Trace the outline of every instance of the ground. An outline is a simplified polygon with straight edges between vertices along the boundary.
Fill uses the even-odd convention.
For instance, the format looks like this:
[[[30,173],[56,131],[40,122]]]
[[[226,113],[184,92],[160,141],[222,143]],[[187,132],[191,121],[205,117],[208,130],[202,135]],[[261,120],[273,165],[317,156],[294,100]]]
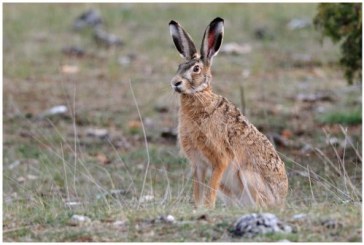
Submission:
[[[165,241],[361,241],[362,128],[361,119],[361,84],[348,86],[338,65],[339,46],[322,38],[310,23],[316,11],[317,4],[133,4],[129,3],[109,4],[3,4],[3,241],[12,241]],[[272,140],[285,163],[289,179],[289,194],[284,208],[260,209],[225,207],[219,201],[214,211],[202,208],[196,209],[192,202],[191,176],[188,163],[179,152],[174,131],[177,125],[178,95],[172,92],[169,83],[181,60],[169,35],[168,22],[173,19],[180,22],[191,34],[196,43],[200,43],[205,26],[217,15],[225,19],[225,44],[234,42],[245,48],[242,54],[220,53],[213,61],[213,88],[241,108],[252,123]],[[229,231],[237,218],[250,212],[271,212],[284,222],[292,226],[294,232],[287,234],[272,234],[251,238],[233,237]],[[121,38],[123,45],[109,46],[95,41],[93,27],[75,31],[72,26],[75,19],[90,8],[100,12],[103,30]],[[44,112],[53,107],[62,105],[68,108],[66,112],[53,115]],[[176,220],[172,223],[161,221],[158,217],[172,215]],[[84,222],[73,219],[74,215],[89,217]],[[293,26],[292,21],[303,23],[302,28]],[[293,219],[296,214],[303,214],[303,219]],[[71,49],[83,49],[78,53]]]

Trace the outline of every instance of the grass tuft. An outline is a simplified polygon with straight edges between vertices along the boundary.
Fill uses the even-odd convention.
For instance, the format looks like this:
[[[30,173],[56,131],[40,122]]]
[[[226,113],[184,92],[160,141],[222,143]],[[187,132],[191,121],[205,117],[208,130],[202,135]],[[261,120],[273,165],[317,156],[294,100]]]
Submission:
[[[362,123],[362,112],[361,108],[353,108],[355,109],[337,110],[328,112],[322,115],[318,118],[319,122],[329,124],[336,124],[353,125],[357,125]]]

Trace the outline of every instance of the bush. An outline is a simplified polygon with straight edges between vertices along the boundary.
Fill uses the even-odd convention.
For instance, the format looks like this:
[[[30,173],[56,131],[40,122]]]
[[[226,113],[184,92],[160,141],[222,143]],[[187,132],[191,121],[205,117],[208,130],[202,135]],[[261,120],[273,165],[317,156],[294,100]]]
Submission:
[[[314,23],[316,28],[321,31],[322,34],[331,38],[334,43],[341,42],[341,54],[340,63],[343,67],[345,72],[345,76],[349,84],[352,84],[355,78],[361,80],[362,72],[361,70],[362,66],[362,7],[361,3],[321,3],[318,7],[318,12],[314,19]]]

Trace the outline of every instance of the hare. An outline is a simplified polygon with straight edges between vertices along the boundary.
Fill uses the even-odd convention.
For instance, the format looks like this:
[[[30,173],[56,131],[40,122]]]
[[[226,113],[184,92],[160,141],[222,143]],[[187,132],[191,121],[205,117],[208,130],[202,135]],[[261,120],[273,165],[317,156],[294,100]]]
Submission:
[[[225,98],[212,92],[211,86],[212,78],[211,69],[212,59],[218,52],[222,43],[224,30],[224,19],[217,17],[206,27],[199,54],[190,36],[176,21],[170,21],[169,26],[173,41],[180,55],[185,58],[185,62],[179,65],[177,73],[171,81],[172,89],[180,94],[180,101],[178,135],[180,146],[191,164],[193,176],[193,198],[196,206],[204,205],[214,209],[217,195],[222,197],[226,204],[235,204],[241,206],[271,206],[284,204],[288,189],[288,182],[284,163],[280,158],[270,141],[251,124],[238,108]],[[206,175],[211,175],[210,181],[205,185]]]

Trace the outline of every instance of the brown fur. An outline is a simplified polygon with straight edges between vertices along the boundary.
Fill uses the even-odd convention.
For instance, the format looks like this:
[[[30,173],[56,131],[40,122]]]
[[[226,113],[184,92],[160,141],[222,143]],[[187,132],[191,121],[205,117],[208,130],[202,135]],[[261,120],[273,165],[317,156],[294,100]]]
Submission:
[[[218,190],[222,192],[224,200],[239,205],[252,205],[267,206],[284,204],[288,189],[288,182],[284,164],[266,136],[259,132],[233,104],[223,97],[213,93],[211,86],[211,73],[210,69],[211,59],[204,63],[198,56],[187,61],[192,64],[191,68],[179,69],[176,76],[172,80],[172,86],[180,85],[177,91],[181,93],[180,100],[179,123],[179,142],[183,151],[191,163],[193,174],[193,180],[194,198],[196,205],[204,203],[207,207],[214,207]],[[211,169],[211,178],[206,186],[205,178]],[[193,68],[197,63],[201,68],[199,72],[194,72]]]

